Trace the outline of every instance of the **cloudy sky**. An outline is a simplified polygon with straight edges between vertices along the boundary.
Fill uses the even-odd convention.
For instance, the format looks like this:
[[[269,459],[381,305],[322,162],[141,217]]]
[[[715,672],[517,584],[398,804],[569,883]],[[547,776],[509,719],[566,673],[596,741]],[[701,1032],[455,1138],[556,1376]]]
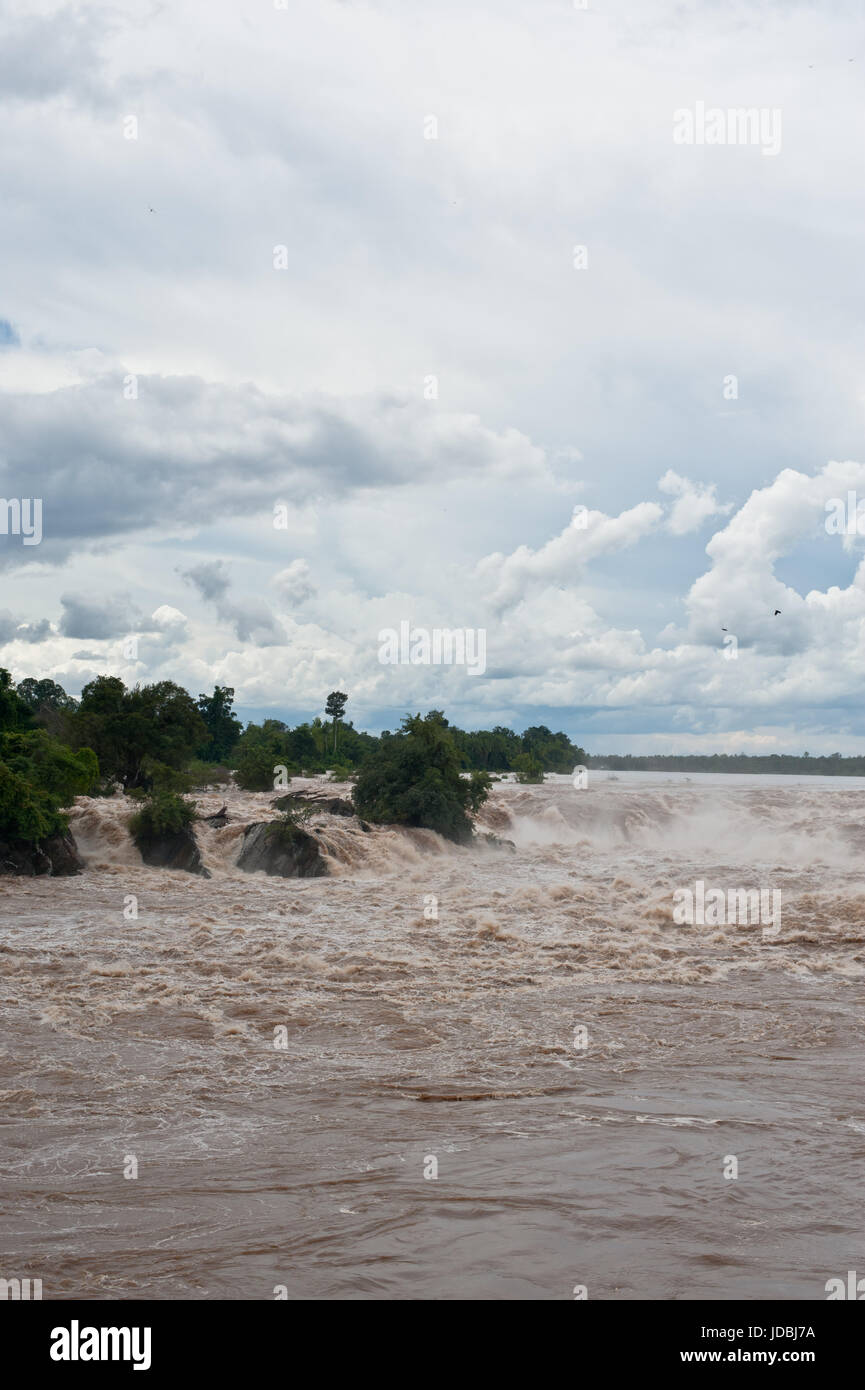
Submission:
[[[50,675],[73,693],[100,671],[134,682],[173,678],[195,693],[229,683],[244,717],[310,718],[339,687],[359,728],[395,727],[402,712],[439,706],[465,727],[548,722],[597,751],[851,751],[865,749],[865,537],[827,531],[827,503],[865,489],[862,227],[865,223],[865,17],[859,0],[711,1],[423,0],[187,0],[69,5],[0,3],[3,216],[0,222],[0,495],[42,499],[42,542],[0,534],[0,661],[17,677]],[[379,633],[401,624],[486,631],[486,667],[381,664]],[[779,142],[680,143],[673,132],[697,107],[774,112]]]

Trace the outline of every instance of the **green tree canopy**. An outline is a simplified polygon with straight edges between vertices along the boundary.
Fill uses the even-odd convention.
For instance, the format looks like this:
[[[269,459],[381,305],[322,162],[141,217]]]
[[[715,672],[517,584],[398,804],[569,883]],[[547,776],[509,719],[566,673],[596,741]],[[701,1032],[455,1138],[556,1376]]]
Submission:
[[[197,756],[205,762],[224,762],[229,758],[242,733],[243,727],[241,722],[232,712],[235,690],[231,687],[216,685],[212,695],[200,694],[196,704],[207,731],[207,737],[197,750]]]
[[[72,721],[73,737],[78,747],[87,746],[95,749],[104,777],[121,783],[124,789],[149,786],[146,759],[177,769],[185,766],[207,737],[206,726],[192,697],[174,682],[164,681],[127,690],[120,678],[101,676],[84,687],[79,707]]]
[[[336,754],[338,736],[338,727],[343,715],[348,698],[348,694],[338,691],[332,691],[327,697],[325,712],[332,719],[333,733],[333,750]]]
[[[440,711],[430,711],[424,719],[419,715],[404,717],[400,732],[380,742],[378,748],[365,759],[353,791],[353,799],[359,815],[376,822],[429,828],[456,842],[467,842],[474,831],[468,812],[479,808],[487,794],[488,784],[460,776],[460,757],[451,732]]]
[[[32,722],[31,711],[24,701],[20,699],[9,671],[4,668],[0,668],[0,731],[30,726]]]

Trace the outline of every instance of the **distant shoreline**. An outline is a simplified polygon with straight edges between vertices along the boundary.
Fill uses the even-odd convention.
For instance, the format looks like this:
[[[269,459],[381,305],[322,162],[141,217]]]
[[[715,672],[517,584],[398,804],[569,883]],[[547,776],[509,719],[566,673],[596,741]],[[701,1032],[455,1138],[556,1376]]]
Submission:
[[[586,767],[598,771],[621,772],[631,771],[660,772],[728,773],[763,773],[823,776],[865,776],[865,756],[824,755],[820,756],[720,754],[711,755],[606,755],[595,754],[586,756]]]

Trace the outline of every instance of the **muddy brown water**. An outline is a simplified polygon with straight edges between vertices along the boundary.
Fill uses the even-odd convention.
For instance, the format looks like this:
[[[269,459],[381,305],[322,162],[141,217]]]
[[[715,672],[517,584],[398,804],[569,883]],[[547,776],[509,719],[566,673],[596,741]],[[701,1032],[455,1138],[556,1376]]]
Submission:
[[[329,815],[312,823],[326,845],[332,876],[307,882],[244,874],[233,867],[245,824],[270,817],[269,797],[234,792],[200,797],[203,813],[228,801],[229,825],[199,830],[210,880],[143,867],[127,836],[125,800],[78,802],[72,821],[88,870],[74,880],[0,879],[0,1184],[2,1277],[42,1278],[44,1298],[271,1299],[284,1288],[288,1298],[571,1299],[580,1284],[592,1299],[825,1299],[825,1281],[865,1267],[862,1202],[865,1155],[863,977],[865,973],[865,785],[859,779],[591,776],[586,790],[558,777],[537,788],[498,783],[482,820],[517,848],[452,848],[430,832],[372,829]],[[676,925],[672,894],[699,881],[727,889],[779,888],[783,905],[779,932],[768,935],[760,924]]]

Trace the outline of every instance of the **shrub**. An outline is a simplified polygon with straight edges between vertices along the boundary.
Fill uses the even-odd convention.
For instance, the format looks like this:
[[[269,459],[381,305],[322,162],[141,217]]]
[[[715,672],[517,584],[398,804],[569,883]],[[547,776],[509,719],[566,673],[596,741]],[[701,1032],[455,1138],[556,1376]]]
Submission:
[[[175,768],[146,756],[142,761],[142,785],[138,790],[146,796],[156,792],[174,792],[180,794],[188,793],[192,786],[192,778],[188,768]]]
[[[348,765],[340,764],[332,764],[328,770],[331,781],[344,782],[351,780],[355,775],[355,770]]]
[[[188,693],[169,680],[128,690],[118,677],[100,676],[84,687],[79,708],[69,719],[71,737],[76,745],[93,747],[106,777],[121,782],[124,788],[149,787],[148,764],[158,762],[176,770],[183,768],[206,737],[207,730],[198,710]]]
[[[175,792],[163,789],[151,792],[145,799],[141,809],[132,816],[129,822],[129,829],[134,839],[149,838],[178,832],[190,825],[195,818],[195,810],[194,805]]]
[[[67,826],[66,818],[60,814],[50,795],[32,784],[25,778],[0,762],[0,838],[18,840],[34,843],[54,834],[66,832]]]
[[[519,753],[514,760],[514,768],[516,775],[516,781],[523,784],[544,783],[544,773],[543,766],[539,760],[529,753]]]
[[[401,732],[382,740],[377,750],[369,755],[360,770],[353,792],[353,800],[358,814],[369,821],[429,828],[456,842],[469,841],[473,828],[467,810],[477,811],[489,791],[483,782],[464,779],[460,774],[460,758],[446,721],[440,711],[431,711],[425,718],[405,716]]]
[[[43,729],[0,735],[0,757],[8,767],[51,797],[57,807],[70,805],[76,795],[89,795],[99,782],[99,766],[95,755],[90,748],[82,748],[75,752],[53,738]]]
[[[186,770],[186,774],[191,788],[202,789],[210,785],[225,786],[231,782],[231,774],[228,768],[196,759],[191,762]]]
[[[253,791],[274,790],[275,767],[285,765],[282,759],[263,743],[246,745],[241,751],[236,763],[234,774],[236,784],[244,790]]]
[[[306,833],[304,828],[314,811],[314,806],[297,803],[285,809],[269,828],[268,834],[289,843],[299,838]]]
[[[501,780],[494,779],[485,770],[476,770],[471,773],[469,780],[470,806],[473,813],[477,812],[488,796],[493,780]]]
[[[95,754],[88,748],[75,752],[54,740],[44,729],[0,734],[0,835],[33,843],[51,835],[67,831],[67,821],[59,809],[70,804],[77,795],[90,794],[98,784],[99,769]]]

